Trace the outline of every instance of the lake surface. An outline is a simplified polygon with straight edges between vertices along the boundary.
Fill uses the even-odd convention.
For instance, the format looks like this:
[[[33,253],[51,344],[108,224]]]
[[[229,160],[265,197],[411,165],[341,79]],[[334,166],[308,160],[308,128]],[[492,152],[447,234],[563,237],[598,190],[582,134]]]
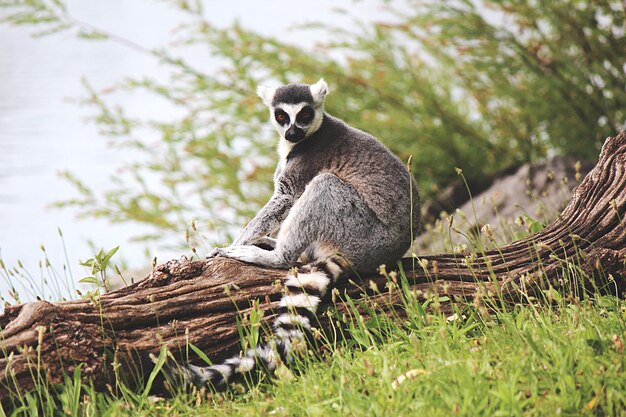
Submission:
[[[44,257],[39,246],[44,245],[48,256],[57,273],[68,278],[67,290],[71,293],[76,280],[89,273],[78,261],[94,255],[93,247],[109,248],[120,245],[120,254],[131,267],[145,267],[155,255],[161,261],[180,256],[177,252],[144,243],[131,242],[131,238],[146,230],[139,225],[110,223],[104,220],[78,219],[71,209],[50,209],[52,202],[77,196],[72,187],[59,177],[59,172],[67,169],[94,189],[107,189],[108,178],[134,156],[111,147],[94,126],[85,120],[91,113],[89,109],[80,107],[72,100],[85,94],[81,79],[85,78],[97,89],[102,89],[127,76],[160,76],[162,70],[153,58],[113,42],[90,42],[78,39],[68,32],[35,39],[30,36],[32,29],[0,25],[0,257],[8,269],[15,267],[19,260],[30,275],[29,279],[13,277],[11,285],[20,287],[20,283],[36,288],[30,292],[21,290],[22,301],[33,298],[33,294],[56,297],[41,285],[50,272],[39,264]],[[214,24],[227,25],[238,19],[243,26],[296,43],[309,46],[319,38],[320,32],[294,30],[300,23],[324,20],[351,26],[350,18],[331,13],[334,7],[356,8],[356,14],[365,20],[375,20],[380,14],[372,1],[353,2],[346,0],[262,2],[232,0],[227,2],[205,1],[207,16]],[[186,17],[164,3],[142,0],[75,0],[68,2],[69,13],[81,20],[149,48],[167,46],[172,30]],[[146,103],[139,95],[124,102],[124,106],[135,113],[164,111],[157,103]],[[7,276],[0,274],[0,295],[9,301]],[[207,56],[205,63],[207,73],[215,63]],[[67,261],[58,230],[62,229],[67,255]],[[186,226],[181,224],[181,235]]]

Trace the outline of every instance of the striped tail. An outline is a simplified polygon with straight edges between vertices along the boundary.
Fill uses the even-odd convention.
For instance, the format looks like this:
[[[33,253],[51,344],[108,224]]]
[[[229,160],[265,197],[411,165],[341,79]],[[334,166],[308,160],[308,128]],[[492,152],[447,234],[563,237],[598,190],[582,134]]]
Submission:
[[[295,350],[303,346],[311,339],[312,325],[317,319],[316,313],[322,300],[334,286],[345,267],[345,260],[331,257],[325,260],[307,264],[299,267],[296,273],[290,272],[284,284],[284,294],[279,303],[278,315],[273,324],[274,338],[227,360],[222,363],[204,367],[189,364],[175,369],[169,368],[168,372],[180,375],[186,385],[190,383],[198,387],[209,386],[217,390],[225,389],[230,383],[252,377],[254,372],[263,371],[271,374],[281,362],[288,365],[293,361]]]

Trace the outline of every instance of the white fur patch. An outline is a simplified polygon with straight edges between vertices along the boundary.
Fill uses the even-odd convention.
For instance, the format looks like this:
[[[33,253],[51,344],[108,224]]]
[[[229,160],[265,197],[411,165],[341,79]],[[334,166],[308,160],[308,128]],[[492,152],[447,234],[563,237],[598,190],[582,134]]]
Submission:
[[[271,107],[272,101],[274,96],[277,89],[276,87],[272,87],[258,86],[256,91],[258,96],[262,99],[263,103],[268,107]]]
[[[340,276],[342,272],[342,268],[334,262],[332,260],[328,260],[325,262],[327,268],[332,275],[333,276],[333,280],[335,280]]]
[[[281,299],[279,305],[281,307],[304,307],[309,309],[310,311],[315,312],[320,301],[320,297],[304,294],[299,294],[295,295],[284,295]]]
[[[242,357],[239,365],[237,368],[237,372],[241,373],[245,373],[249,372],[254,368],[255,364],[255,362],[253,358],[247,357]]]
[[[297,114],[309,103],[303,102],[295,104],[293,104],[281,103],[276,107],[281,109],[287,113],[289,117],[290,121],[290,125],[296,122],[296,118]]]
[[[325,96],[330,92],[327,85],[323,78],[317,82],[309,86],[314,102],[318,105],[323,103]]]
[[[216,364],[218,365],[213,365],[209,368],[213,371],[219,372],[223,377],[226,380],[230,377],[231,373],[231,367],[227,365],[223,364]]]
[[[276,366],[275,355],[275,351],[271,345],[265,345],[256,347],[256,354],[263,360],[270,370]]]
[[[275,336],[279,338],[284,340],[299,339],[303,339],[303,332],[299,330],[287,330],[280,328],[278,328],[274,330],[274,332]]]
[[[306,288],[312,288],[318,291],[323,295],[324,295],[330,283],[330,279],[326,275],[326,274],[320,271],[316,271],[309,273],[298,273],[297,277],[292,275],[288,279],[285,283],[285,285],[290,286],[295,286],[303,288],[306,292]]]
[[[310,324],[308,318],[295,314],[282,314],[277,317],[275,321],[275,325],[286,324],[290,324],[296,326],[300,326],[304,328],[310,328]]]
[[[295,145],[295,144],[284,139],[284,135],[280,137],[277,148],[280,160],[284,165],[284,162],[291,151]]]

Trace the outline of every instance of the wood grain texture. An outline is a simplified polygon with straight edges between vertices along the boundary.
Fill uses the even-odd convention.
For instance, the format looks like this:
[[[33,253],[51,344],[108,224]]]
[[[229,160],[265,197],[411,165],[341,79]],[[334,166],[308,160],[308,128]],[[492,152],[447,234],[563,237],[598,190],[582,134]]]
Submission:
[[[241,349],[236,321],[250,312],[253,299],[264,313],[263,322],[270,324],[282,293],[280,284],[286,275],[284,270],[261,268],[225,258],[215,258],[208,260],[173,260],[159,266],[143,281],[92,300],[87,299],[57,303],[43,301],[8,307],[0,319],[0,401],[6,401],[13,392],[32,389],[36,374],[52,383],[62,382],[63,373],[71,373],[78,364],[82,364],[82,376],[102,388],[114,378],[113,361],[120,363],[119,372],[146,372],[136,367],[144,365],[149,354],[157,354],[164,344],[176,355],[186,352],[187,343],[195,345],[216,362],[227,357]],[[574,284],[580,292],[586,287],[605,287],[609,274],[613,279],[607,289],[622,296],[625,289],[626,263],[626,131],[606,140],[597,165],[574,191],[570,202],[558,219],[539,233],[496,250],[477,254],[448,254],[401,260],[412,290],[450,295],[453,300],[460,298],[470,300],[487,292],[498,294],[509,303],[523,302],[526,294],[559,282],[567,273],[567,259],[581,266],[588,279]],[[401,316],[402,292],[385,290],[388,279],[378,274],[371,274],[360,279],[343,280],[338,286],[339,294],[363,301],[365,294],[364,288],[378,287],[383,293],[367,295],[367,301]],[[321,315],[320,327],[329,327],[329,320]],[[339,301],[336,306],[339,311],[346,311],[347,307]],[[40,374],[36,371],[39,348],[40,352]]]

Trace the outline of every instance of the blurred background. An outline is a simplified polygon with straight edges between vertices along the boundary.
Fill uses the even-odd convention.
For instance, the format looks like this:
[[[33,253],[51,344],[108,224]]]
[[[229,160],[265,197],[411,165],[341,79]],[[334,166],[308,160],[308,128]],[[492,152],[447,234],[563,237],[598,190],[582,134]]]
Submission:
[[[405,161],[412,155],[412,167],[425,203],[437,202],[431,211],[454,208],[442,202],[461,175],[471,188],[482,189],[507,169],[563,156],[583,161],[596,159],[603,139],[626,127],[626,5],[622,0],[408,1],[244,1],[2,0],[0,6],[0,300],[73,297],[78,279],[95,272],[78,264],[99,251],[121,246],[113,259],[120,271],[130,271],[183,255],[202,257],[210,247],[228,242],[270,196],[276,139],[265,109],[254,93],[258,84],[276,85],[291,82],[314,82],[322,76],[330,84],[327,111],[378,137]]]

